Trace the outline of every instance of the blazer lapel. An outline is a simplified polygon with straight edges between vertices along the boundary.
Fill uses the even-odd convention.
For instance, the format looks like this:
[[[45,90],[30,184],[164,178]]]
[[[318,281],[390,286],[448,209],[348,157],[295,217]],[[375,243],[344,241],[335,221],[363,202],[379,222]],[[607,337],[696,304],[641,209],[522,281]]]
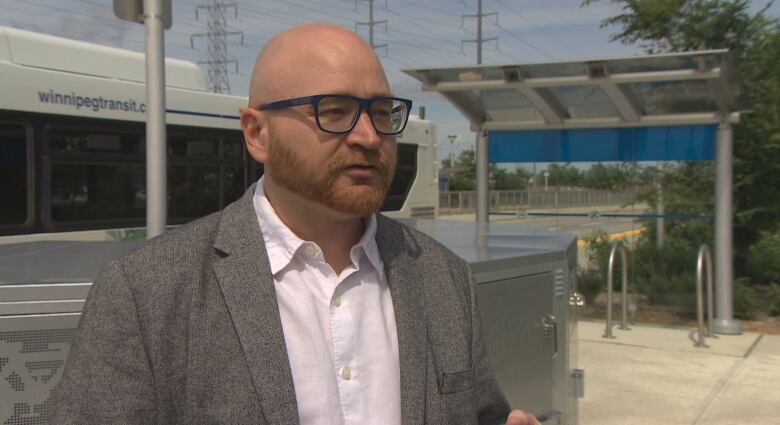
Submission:
[[[424,269],[420,263],[421,252],[419,246],[414,244],[405,227],[378,214],[376,240],[379,252],[383,262],[393,302],[398,337],[399,351],[402,425],[423,424],[425,420],[425,415],[427,356],[427,343],[425,321],[423,315],[423,292],[420,283]]]
[[[253,185],[238,202],[233,203],[224,210],[215,243],[216,255],[214,269],[242,347],[265,418],[269,425],[281,425],[298,424],[297,407],[292,376],[290,369],[273,280],[268,259],[252,202],[255,186]]]

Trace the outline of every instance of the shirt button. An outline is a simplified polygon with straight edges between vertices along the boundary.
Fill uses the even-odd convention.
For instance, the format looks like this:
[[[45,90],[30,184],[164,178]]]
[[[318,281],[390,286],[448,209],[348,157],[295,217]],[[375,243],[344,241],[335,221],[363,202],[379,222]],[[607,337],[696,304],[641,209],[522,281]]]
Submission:
[[[342,303],[341,298],[339,297],[335,297],[333,300],[333,305],[337,307],[340,307]]]
[[[307,245],[305,248],[305,254],[310,257],[312,257],[316,255],[316,250],[313,246]]]
[[[344,380],[350,380],[351,378],[351,374],[350,370],[346,367],[344,367],[341,372],[341,375]]]

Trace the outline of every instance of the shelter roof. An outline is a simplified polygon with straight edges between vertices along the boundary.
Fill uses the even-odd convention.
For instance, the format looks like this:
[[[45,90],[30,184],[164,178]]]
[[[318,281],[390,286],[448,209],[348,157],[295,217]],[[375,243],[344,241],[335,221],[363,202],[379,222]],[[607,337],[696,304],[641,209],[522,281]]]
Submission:
[[[474,127],[486,130],[521,130],[705,124],[721,122],[724,116],[731,121],[739,120],[740,90],[732,58],[728,50],[724,49],[591,60],[518,64],[458,66],[410,69],[403,71],[420,81],[424,91],[436,91],[458,108]]]

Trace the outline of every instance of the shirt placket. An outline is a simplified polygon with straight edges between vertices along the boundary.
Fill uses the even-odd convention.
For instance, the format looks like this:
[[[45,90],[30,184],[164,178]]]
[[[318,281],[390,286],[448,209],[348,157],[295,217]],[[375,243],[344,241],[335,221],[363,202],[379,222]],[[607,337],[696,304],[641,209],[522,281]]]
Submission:
[[[360,371],[354,368],[356,351],[355,341],[357,341],[356,330],[352,309],[350,304],[351,300],[348,282],[353,277],[353,272],[343,277],[336,287],[333,294],[329,308],[329,317],[331,322],[333,349],[334,369],[342,407],[342,411],[345,424],[358,424],[362,422],[355,416],[358,410],[357,402],[359,394]]]

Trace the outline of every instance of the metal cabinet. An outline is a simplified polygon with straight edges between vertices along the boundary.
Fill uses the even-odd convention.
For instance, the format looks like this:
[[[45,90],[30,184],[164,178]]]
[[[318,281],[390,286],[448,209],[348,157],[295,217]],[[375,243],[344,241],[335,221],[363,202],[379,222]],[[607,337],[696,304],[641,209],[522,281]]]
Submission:
[[[541,418],[543,423],[574,425],[578,424],[578,398],[582,396],[583,372],[576,367],[576,296],[574,279],[576,264],[576,239],[571,236],[528,228],[516,224],[492,223],[487,226],[442,220],[408,220],[409,224],[438,240],[468,262],[473,272],[477,286],[477,295],[489,359],[497,379],[511,406],[529,411]]]

